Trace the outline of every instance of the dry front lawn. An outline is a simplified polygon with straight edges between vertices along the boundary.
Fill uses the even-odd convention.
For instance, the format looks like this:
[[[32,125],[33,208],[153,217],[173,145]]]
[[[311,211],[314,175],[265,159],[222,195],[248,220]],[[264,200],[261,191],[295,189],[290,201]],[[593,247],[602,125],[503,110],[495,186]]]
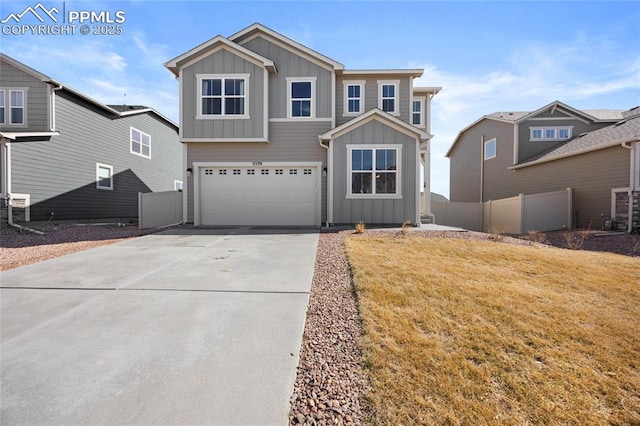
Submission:
[[[367,396],[372,412],[370,421],[375,424],[621,424],[640,424],[640,263],[638,259],[618,255],[532,246],[518,246],[505,243],[441,238],[355,236],[346,241],[364,327],[363,348],[373,390]]]

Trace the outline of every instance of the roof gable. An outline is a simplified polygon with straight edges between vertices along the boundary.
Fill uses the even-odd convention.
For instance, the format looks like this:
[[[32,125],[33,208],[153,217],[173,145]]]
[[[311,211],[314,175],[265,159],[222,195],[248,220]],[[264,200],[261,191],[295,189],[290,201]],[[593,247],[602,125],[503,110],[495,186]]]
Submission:
[[[272,61],[254,52],[219,35],[178,56],[165,63],[164,66],[177,76],[179,75],[179,69],[199,60],[216,52],[221,49],[225,49],[249,61],[265,68],[274,75],[277,71],[275,65]]]
[[[510,124],[515,125],[515,120],[498,116],[495,116],[495,112],[494,114],[484,116],[475,121],[460,131],[458,133],[452,144],[448,150],[445,155],[446,158],[450,157],[453,150],[463,134],[483,121],[487,120]]]
[[[320,141],[328,141],[339,137],[371,121],[378,121],[407,135],[412,136],[418,139],[422,142],[430,139],[432,135],[409,124],[377,108],[374,108],[363,114],[325,133],[319,136]]]
[[[521,117],[517,120],[517,124],[544,114],[546,112],[553,114],[557,111],[561,112],[567,118],[575,118],[589,122],[599,121],[597,118],[585,113],[559,101],[555,101],[540,108]]]
[[[229,40],[239,45],[247,42],[256,37],[261,36],[266,39],[282,46],[305,58],[317,63],[330,70],[340,70],[344,69],[344,65],[301,44],[259,23],[254,23],[248,27],[230,36]]]

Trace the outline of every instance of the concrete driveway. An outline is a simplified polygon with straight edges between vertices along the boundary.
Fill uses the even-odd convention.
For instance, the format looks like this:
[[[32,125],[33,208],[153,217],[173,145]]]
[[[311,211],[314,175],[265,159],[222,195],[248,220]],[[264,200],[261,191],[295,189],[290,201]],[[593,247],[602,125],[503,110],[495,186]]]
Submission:
[[[292,393],[313,272],[318,231],[254,229],[246,228],[222,230],[173,230],[106,246],[3,272],[1,276],[1,400],[1,424],[164,424],[285,425],[288,421],[289,399]]]

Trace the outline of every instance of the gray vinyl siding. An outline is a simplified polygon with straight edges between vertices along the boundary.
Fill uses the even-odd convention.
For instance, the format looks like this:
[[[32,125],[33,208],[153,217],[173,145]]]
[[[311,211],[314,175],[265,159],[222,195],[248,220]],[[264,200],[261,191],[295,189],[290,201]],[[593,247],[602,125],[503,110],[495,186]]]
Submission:
[[[602,223],[601,215],[610,216],[611,212],[611,189],[618,187],[628,187],[629,181],[630,151],[618,146],[613,147],[528,167],[511,172],[513,183],[510,191],[503,193],[504,197],[514,196],[520,193],[531,194],[561,190],[569,187],[573,188],[573,217],[578,219],[577,226],[583,227],[587,226],[590,219],[592,227],[601,229]]]
[[[378,80],[400,80],[398,97],[399,109],[400,114],[398,118],[410,124],[410,92],[411,82],[409,77],[404,77],[392,76],[382,74],[373,76],[371,75],[350,75],[345,76],[339,76],[336,83],[336,125],[338,126],[354,118],[352,115],[344,116],[344,81],[365,81],[365,101],[363,113],[364,113],[374,108],[378,108],[378,100],[379,96],[378,89]]]
[[[417,140],[385,125],[377,121],[371,121],[333,140],[333,221],[337,224],[352,224],[360,221],[371,224],[400,224],[407,220],[419,224],[420,218],[416,216],[416,199],[418,192],[416,172],[416,148]],[[347,182],[351,180],[348,174],[348,144],[402,144],[402,161],[399,165],[399,171],[401,175],[401,183],[402,199],[347,199]]]
[[[276,75],[271,75],[269,79],[269,118],[287,118],[287,77],[316,77],[315,89],[316,97],[315,113],[316,118],[331,118],[332,86],[331,88],[332,72],[327,69],[269,41],[262,37],[258,36],[241,45],[246,48],[274,62],[278,71]]]
[[[309,121],[305,122],[275,122],[270,124],[270,143],[187,143],[187,167],[193,167],[193,162],[252,162],[256,161],[269,162],[321,162],[325,168],[327,161],[327,150],[319,145],[318,135],[330,130],[330,123]],[[193,175],[187,179],[187,222],[194,222],[194,208]],[[326,177],[322,176],[321,208],[322,222],[326,222]]]
[[[2,130],[15,131],[43,132],[50,131],[49,119],[50,97],[48,84],[3,61],[0,61],[0,89],[4,89],[8,92],[5,104],[5,120],[7,124],[1,125]],[[8,91],[12,89],[24,89],[25,125],[12,125],[8,124],[8,119],[10,112],[9,105]]]
[[[268,138],[264,133],[264,68],[246,60],[224,49],[222,49],[185,68],[182,75],[182,106],[183,110],[182,129],[183,138]],[[201,101],[198,97],[198,74],[249,74],[248,97],[245,102],[245,107],[249,115],[249,119],[196,119],[198,105]]]
[[[50,212],[54,212],[54,219],[70,219],[137,218],[137,193],[174,190],[174,180],[182,181],[182,147],[178,140],[177,129],[149,113],[119,118],[104,112],[64,91],[56,93],[56,126],[60,135],[43,142],[19,142],[11,144],[12,168],[12,192],[31,194],[31,220],[47,220]],[[151,135],[151,159],[146,158],[130,153],[130,126]],[[96,189],[96,163],[113,166],[114,184],[113,191]]]
[[[496,199],[496,188],[500,191],[502,187],[510,185],[510,177],[512,172],[506,169],[513,165],[513,139],[514,125],[490,120],[484,120],[464,133],[458,141],[450,156],[450,199],[454,202],[480,202],[480,188],[483,172],[485,181],[484,200]],[[496,158],[484,160],[484,142],[488,141],[494,138],[496,139]]]
[[[592,123],[588,124],[579,120],[569,118],[566,120],[528,120],[519,124],[518,133],[519,148],[518,151],[518,163],[525,162],[535,157],[548,150],[564,143],[566,141],[532,141],[530,138],[530,129],[533,127],[573,127],[572,132],[572,137],[576,137],[585,132],[593,131],[606,126],[611,125],[611,123]]]

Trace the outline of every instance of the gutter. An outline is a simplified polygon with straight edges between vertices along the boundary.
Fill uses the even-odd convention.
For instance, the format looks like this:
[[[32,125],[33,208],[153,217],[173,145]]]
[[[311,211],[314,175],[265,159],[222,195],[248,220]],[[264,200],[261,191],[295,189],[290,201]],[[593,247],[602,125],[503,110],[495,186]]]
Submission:
[[[329,173],[332,169],[332,161],[330,153],[330,146],[323,144],[323,139],[321,135],[318,135],[318,139],[319,145],[327,150],[327,200],[326,205],[327,203],[326,220],[325,225],[328,229],[330,225],[330,218],[333,218],[330,214],[333,205],[332,198],[332,189],[331,178]]]

